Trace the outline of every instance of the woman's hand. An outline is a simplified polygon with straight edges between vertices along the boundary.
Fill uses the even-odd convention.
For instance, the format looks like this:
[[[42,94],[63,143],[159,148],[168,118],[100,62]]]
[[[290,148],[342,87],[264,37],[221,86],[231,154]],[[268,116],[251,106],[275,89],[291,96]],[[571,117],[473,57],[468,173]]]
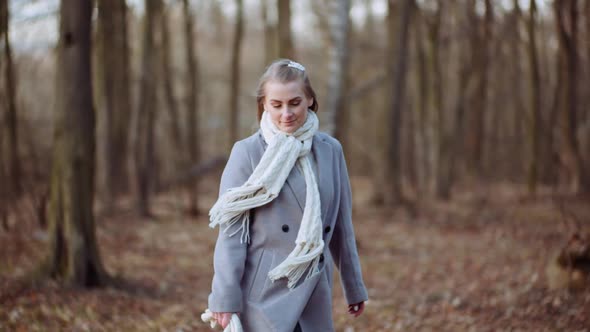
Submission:
[[[232,313],[226,312],[213,312],[212,315],[215,320],[219,323],[224,330],[230,322],[231,320]]]
[[[357,317],[363,313],[365,304],[364,305],[364,301],[359,303],[350,305],[348,307],[348,313]]]

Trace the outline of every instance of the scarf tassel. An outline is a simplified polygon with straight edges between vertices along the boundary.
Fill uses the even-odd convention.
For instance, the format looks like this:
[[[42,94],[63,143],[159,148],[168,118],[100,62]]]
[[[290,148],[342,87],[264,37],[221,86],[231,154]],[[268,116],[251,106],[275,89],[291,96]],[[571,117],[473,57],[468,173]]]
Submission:
[[[222,231],[231,237],[241,231],[240,243],[249,243],[250,239],[249,233],[250,213],[250,209],[245,209],[245,207],[256,207],[261,206],[271,201],[275,195],[266,191],[263,185],[249,185],[242,188],[232,188],[222,195],[209,212],[210,218],[210,222],[209,227],[213,228],[218,225],[226,228]],[[229,234],[229,229],[238,223],[242,224]]]
[[[320,254],[322,253],[324,245],[323,240],[318,244],[313,242],[303,243],[298,243],[294,249],[284,261],[268,273],[268,276],[273,282],[281,278],[287,278],[288,282],[287,287],[292,290],[307,271],[306,279],[310,278],[318,269]]]

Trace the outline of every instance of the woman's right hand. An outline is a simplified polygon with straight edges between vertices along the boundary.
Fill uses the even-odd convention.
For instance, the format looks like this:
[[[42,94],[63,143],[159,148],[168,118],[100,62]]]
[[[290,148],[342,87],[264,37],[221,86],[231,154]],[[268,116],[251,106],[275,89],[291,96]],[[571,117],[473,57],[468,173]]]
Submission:
[[[220,324],[223,329],[225,329],[230,322],[231,321],[232,313],[226,312],[213,312],[212,314],[214,319],[216,320],[218,324]]]

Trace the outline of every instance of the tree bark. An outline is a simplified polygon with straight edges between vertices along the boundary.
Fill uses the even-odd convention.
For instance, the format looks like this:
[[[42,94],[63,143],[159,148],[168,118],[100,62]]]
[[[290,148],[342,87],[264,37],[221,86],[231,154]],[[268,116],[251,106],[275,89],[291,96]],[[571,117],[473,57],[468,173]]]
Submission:
[[[560,52],[563,54],[561,64],[561,71],[565,77],[564,82],[565,87],[562,95],[562,99],[560,115],[561,135],[561,141],[560,158],[563,166],[568,176],[568,185],[570,189],[576,192],[581,191],[586,191],[589,189],[583,172],[583,166],[581,157],[578,148],[578,142],[576,136],[577,127],[578,73],[579,69],[577,55],[578,50],[577,43],[577,20],[578,16],[577,9],[577,0],[556,0],[554,4],[556,19],[557,31],[559,38]]]
[[[154,25],[158,10],[161,6],[161,0],[145,0],[145,15],[143,35],[142,66],[138,107],[136,113],[137,117],[135,147],[135,160],[138,196],[137,209],[141,216],[147,217],[151,217],[150,206],[150,197],[153,190],[154,182],[154,170],[156,159],[154,141],[154,126],[156,115],[156,104],[157,100],[156,91],[157,74],[156,71],[156,48],[154,36]]]
[[[190,166],[199,165],[201,157],[200,155],[199,124],[199,75],[197,54],[195,49],[196,43],[194,28],[194,21],[189,2],[188,0],[183,0],[184,28],[184,32],[186,52],[186,67],[188,72],[187,79],[188,79],[186,95],[187,109],[187,144],[190,160]],[[189,213],[194,216],[199,214],[198,205],[199,197],[198,193],[199,185],[199,178],[193,180],[189,180],[187,184],[189,191]]]
[[[106,182],[105,187],[106,191],[105,200],[106,209],[111,210],[114,206],[117,197],[128,190],[128,180],[129,174],[127,166],[128,148],[128,141],[131,111],[129,50],[127,28],[127,7],[124,0],[100,0],[98,4],[102,43],[103,75],[103,86],[106,116],[105,157]]]
[[[240,69],[241,47],[243,36],[243,0],[236,0],[237,9],[233,43],[232,45],[231,62],[231,76],[230,99],[230,110],[229,108],[230,116],[229,120],[230,138],[230,147],[236,142],[239,136],[239,92],[241,75],[240,74]]]
[[[428,102],[431,97],[431,91],[429,87],[430,76],[427,67],[426,52],[424,44],[424,35],[423,30],[426,23],[425,14],[417,3],[414,24],[414,37],[416,50],[417,76],[416,82],[417,99],[414,108],[414,128],[415,160],[416,183],[417,197],[423,197],[427,192],[427,184],[429,178],[427,156],[429,154],[428,133]]]
[[[472,119],[471,123],[470,152],[470,167],[473,172],[481,175],[483,171],[483,158],[485,145],[486,129],[485,123],[487,111],[489,73],[488,69],[490,62],[490,45],[492,42],[493,10],[490,0],[485,0],[485,15],[483,25],[483,34],[478,37],[477,60],[478,65],[476,69],[479,75],[478,85],[477,86],[475,99],[471,111]],[[472,6],[473,14],[476,18],[476,1],[472,1],[471,8]],[[479,21],[475,18],[475,22]]]
[[[264,26],[264,34],[265,56],[265,65],[268,66],[274,59],[278,57],[278,44],[277,46],[278,38],[276,30],[278,28],[272,24],[269,18],[268,14],[271,7],[269,5],[269,0],[261,0],[261,15]]]
[[[159,26],[161,34],[161,46],[159,51],[162,80],[164,91],[164,97],[166,102],[170,124],[170,135],[175,153],[175,167],[181,167],[184,163],[185,159],[183,155],[182,133],[180,126],[179,108],[175,96],[175,90],[173,76],[173,65],[171,55],[172,48],[170,46],[170,32],[168,14],[169,16],[169,9],[164,7],[162,3],[162,7],[158,16]]]
[[[529,193],[535,195],[538,181],[538,165],[540,161],[539,155],[540,153],[540,135],[541,113],[541,94],[540,79],[537,50],[536,31],[535,27],[537,14],[536,1],[530,0],[529,9],[529,15],[527,25],[527,30],[529,42],[529,46],[528,50],[530,71],[530,96],[531,100],[530,105],[531,109],[529,113],[528,139],[529,143],[529,159],[527,169],[527,181]],[[518,2],[515,0],[515,6],[518,6]]]
[[[390,25],[390,49],[393,49],[393,44],[397,42],[396,48],[397,53],[395,59],[395,63],[390,67],[391,75],[393,79],[392,90],[391,96],[389,101],[390,117],[389,121],[391,130],[391,134],[388,146],[388,168],[390,172],[390,181],[388,184],[388,192],[386,196],[386,201],[394,204],[403,203],[404,199],[401,186],[402,182],[401,161],[401,123],[403,115],[403,109],[405,106],[405,91],[407,67],[408,43],[409,28],[413,7],[412,0],[405,0],[402,4],[400,15],[400,19],[395,40],[393,39],[392,28],[393,24]],[[393,5],[390,0],[388,3],[389,9],[388,19],[392,21],[393,17],[392,12]]]
[[[60,37],[58,47],[57,99],[49,210],[50,233],[50,246],[48,256],[43,266],[50,276],[69,284],[86,287],[104,284],[107,277],[101,262],[95,234],[93,211],[95,156],[95,120],[91,82],[91,22],[92,0],[62,0],[60,10]]]
[[[9,9],[7,0],[1,0],[0,11],[2,27],[0,27],[0,37],[3,42],[3,53],[0,57],[4,57],[4,71],[3,75],[5,80],[5,102],[4,127],[2,135],[6,135],[3,139],[7,155],[6,167],[9,175],[8,180],[8,187],[7,191],[13,195],[17,196],[22,192],[21,163],[18,151],[19,140],[18,129],[18,122],[16,102],[16,85],[12,58],[12,54],[9,33]]]
[[[278,0],[278,35],[279,33],[278,49],[279,57],[283,58],[294,59],[295,56],[292,38],[291,29],[291,7],[290,9],[291,1],[289,0]]]
[[[459,54],[461,59],[456,78],[458,82],[458,94],[453,106],[454,116],[451,127],[449,139],[449,148],[447,166],[442,170],[446,173],[441,178],[439,194],[440,198],[447,200],[451,197],[452,188],[456,180],[459,169],[459,162],[458,157],[464,154],[468,147],[463,144],[466,132],[465,128],[467,120],[466,115],[467,102],[473,93],[476,83],[474,77],[477,63],[476,56],[479,45],[479,37],[476,30],[470,29],[476,22],[474,19],[474,7],[470,5],[467,9],[465,22],[460,30],[469,31],[468,46],[460,48],[464,51]]]
[[[327,132],[332,135],[340,141],[345,152],[350,148],[346,138],[346,134],[349,124],[349,117],[347,103],[345,103],[345,97],[347,93],[348,81],[349,46],[349,24],[350,0],[341,0],[332,2],[333,9],[329,12],[335,13],[330,18],[331,46],[329,49],[329,71],[326,108],[326,111],[330,119],[328,123],[328,127]]]

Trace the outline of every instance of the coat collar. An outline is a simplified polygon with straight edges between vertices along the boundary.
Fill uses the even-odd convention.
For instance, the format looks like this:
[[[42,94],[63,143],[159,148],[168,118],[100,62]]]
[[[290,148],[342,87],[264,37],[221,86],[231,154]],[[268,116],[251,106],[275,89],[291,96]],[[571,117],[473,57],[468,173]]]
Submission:
[[[322,220],[325,219],[327,208],[326,200],[328,199],[327,189],[330,185],[332,176],[330,175],[332,156],[331,146],[324,137],[316,134],[313,138],[311,153],[312,153],[317,165],[314,170],[319,189],[321,203],[321,210]],[[298,167],[293,167],[286,181],[287,186],[295,198],[302,212],[304,210],[306,199],[306,186],[304,177]],[[260,130],[258,132],[259,140],[264,150],[266,150],[267,144],[264,139]]]

